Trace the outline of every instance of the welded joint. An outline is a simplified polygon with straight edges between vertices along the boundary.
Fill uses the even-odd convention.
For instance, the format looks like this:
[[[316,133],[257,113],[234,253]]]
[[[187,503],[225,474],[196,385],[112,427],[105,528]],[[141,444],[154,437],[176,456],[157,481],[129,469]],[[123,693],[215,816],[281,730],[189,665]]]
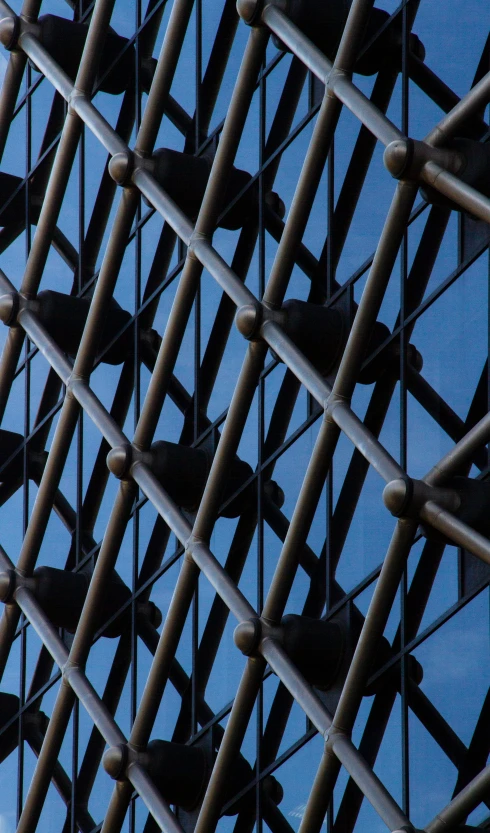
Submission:
[[[90,97],[82,90],[74,86],[67,99],[67,110],[69,115],[78,115],[77,106],[78,101],[90,102]]]
[[[335,744],[339,739],[350,740],[351,738],[351,733],[341,727],[337,727],[334,723],[323,733],[323,737],[325,748],[325,753],[334,755],[336,754],[334,748]]]
[[[288,0],[237,0],[236,6],[238,13],[244,22],[249,26],[256,27],[264,25],[262,21],[262,16],[264,9],[268,6],[273,6],[287,13],[288,7]]]
[[[202,545],[206,547],[210,544],[204,538],[191,534],[185,542],[184,547],[184,560],[191,564],[195,567],[197,566],[194,557],[194,550],[197,546]]]
[[[68,658],[66,662],[60,667],[62,682],[67,686],[72,687],[70,680],[73,674],[80,672],[83,668],[79,664]]]
[[[328,395],[323,404],[324,414],[324,419],[329,422],[336,424],[337,423],[334,417],[334,413],[337,408],[344,405],[350,406],[350,401],[348,398],[333,392]]]
[[[72,371],[64,383],[66,389],[65,398],[73,398],[80,402],[77,392],[77,388],[87,389],[89,382],[89,374],[85,375]]]
[[[406,138],[408,139],[398,139],[392,142],[386,147],[383,157],[385,167],[395,179],[406,181],[418,181],[423,178],[424,170],[429,163],[435,163],[445,170],[457,175],[465,167],[465,160],[462,153],[453,149],[436,148],[422,141]]]
[[[444,509],[454,512],[461,506],[461,499],[456,490],[431,486],[421,480],[411,478],[406,474],[405,477],[396,479],[388,483],[383,492],[383,500],[386,507],[395,517],[401,517],[419,520],[424,506],[429,502],[434,502]]]
[[[198,257],[197,250],[198,246],[204,241],[210,243],[211,241],[209,236],[205,233],[194,230],[191,235],[189,240],[187,244],[187,257],[200,263],[200,258]]]
[[[333,98],[337,98],[337,94],[335,90],[335,86],[338,79],[351,79],[352,73],[345,70],[340,67],[332,66],[331,70],[326,74],[323,80],[325,87],[325,92],[328,97]]]

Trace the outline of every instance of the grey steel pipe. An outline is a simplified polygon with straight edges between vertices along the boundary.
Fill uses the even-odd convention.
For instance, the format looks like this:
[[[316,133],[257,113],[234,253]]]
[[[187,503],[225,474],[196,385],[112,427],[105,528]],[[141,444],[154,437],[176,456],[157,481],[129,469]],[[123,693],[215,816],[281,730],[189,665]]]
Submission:
[[[170,378],[194,299],[203,265],[195,258],[193,242],[212,236],[218,217],[224,190],[236,153],[255,87],[255,81],[259,71],[267,43],[266,32],[251,32],[225,121],[218,150],[214,159],[196,224],[187,242],[190,247],[169,320],[160,346],[159,353],[147,394],[148,407],[144,408],[135,432],[134,441],[137,447],[146,447],[151,441],[164,400]],[[234,283],[243,291],[243,283],[233,274]],[[138,178],[133,176],[133,180],[138,185]],[[170,218],[166,217],[171,226]]]
[[[267,4],[262,14],[262,18],[268,27],[307,67],[338,98],[383,144],[387,145],[396,139],[403,138],[403,133],[379,110],[369,100],[353,83],[344,70],[335,68],[332,73],[332,65],[326,57],[276,5]]]
[[[467,463],[476,451],[488,443],[490,439],[490,414],[486,414],[447,454],[443,456],[439,462],[434,466],[431,469],[423,479],[427,484],[432,486],[441,485],[453,474],[457,473],[459,469]]]
[[[327,744],[363,791],[370,802],[388,826],[393,830],[408,825],[409,821],[381,782],[364,760],[348,736],[332,729],[332,717],[324,705],[293,664],[281,646],[274,639],[266,638],[261,643],[260,649],[263,656],[293,696],[295,701],[299,703],[319,733],[325,737]]]
[[[333,432],[324,417],[321,425],[289,526],[288,530],[261,615],[268,621],[279,622],[284,612],[299,564],[300,550],[298,543],[306,540],[318,503],[324,485],[332,454],[330,443],[335,447],[338,437],[338,432]]]
[[[342,734],[336,734],[332,741],[332,748],[336,756],[362,790],[367,799],[390,830],[411,829],[410,820],[401,810],[390,794],[361,756],[348,737]]]
[[[39,760],[46,761],[46,765],[36,768],[18,828],[23,833],[34,829],[41,813],[43,799],[50,779],[48,762],[54,766],[73,704],[75,694],[87,710],[95,724],[110,746],[116,746],[127,741],[79,666],[70,659],[70,653],[40,607],[27,588],[20,586],[14,592],[15,599],[63,672],[64,682],[61,687],[41,750]],[[133,763],[128,769],[128,777],[158,821],[165,819],[165,833],[182,833],[182,829],[151,781],[140,765]],[[3,569],[13,569],[13,564],[0,547],[0,564]]]
[[[453,541],[456,545],[468,550],[480,559],[485,563],[490,564],[490,541],[482,535],[457,518],[450,512],[438,505],[433,501],[428,501],[422,508],[420,514],[421,518]]]
[[[221,796],[228,780],[229,774],[237,759],[262,681],[265,668],[265,661],[260,657],[248,659],[237,692],[221,743],[208,786],[196,823],[195,833],[204,833],[215,828],[218,821],[221,808]]]
[[[443,833],[449,828],[464,822],[469,814],[483,801],[487,799],[490,786],[490,766],[487,766],[468,784],[453,798],[451,802],[438,813],[425,827],[426,833]]]

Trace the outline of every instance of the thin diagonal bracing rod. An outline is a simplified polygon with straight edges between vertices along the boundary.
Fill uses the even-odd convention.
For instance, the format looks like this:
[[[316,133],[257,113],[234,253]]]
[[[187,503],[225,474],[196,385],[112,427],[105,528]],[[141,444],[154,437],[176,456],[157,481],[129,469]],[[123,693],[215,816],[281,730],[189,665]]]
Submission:
[[[132,189],[123,193],[73,369],[74,378],[80,380],[87,377],[94,361],[99,332],[118,276],[138,201],[138,194]],[[45,470],[19,561],[21,569],[31,569],[39,550],[49,517],[54,496],[78,417],[79,403],[76,397],[67,397],[64,402],[48,464]],[[105,587],[104,577],[112,572],[134,497],[134,489],[121,489],[112,517],[113,537],[106,537],[97,562],[70,654],[70,662],[85,662],[96,627],[101,594]],[[141,149],[151,152],[154,138],[171,84],[192,7],[190,0],[174,4],[173,14],[162,49],[149,102],[137,139]],[[57,731],[51,742],[43,745],[21,819],[27,833],[37,822],[52,771],[70,715],[74,700],[69,690],[62,687],[51,720]],[[100,570],[102,580],[99,585],[96,574]]]
[[[325,391],[323,390],[322,390],[320,395],[323,396],[325,395]],[[340,410],[339,408],[339,412],[340,414]],[[287,355],[287,354],[288,353],[284,354]],[[391,477],[391,474],[390,475]]]
[[[236,86],[197,221],[195,235],[212,235],[220,210],[220,200],[238,145],[255,87],[255,79],[259,71],[267,41],[263,33],[252,33],[242,64]],[[179,347],[186,328],[202,269],[201,263],[189,251],[172,310],[161,345],[141,415],[133,438],[137,447],[147,447],[152,439],[177,357]],[[148,742],[168,676],[170,667],[191,603],[199,571],[192,559],[186,559],[179,576],[169,613],[167,617],[130,737],[130,743],[141,746]],[[128,794],[120,791],[111,803],[111,810],[119,820],[124,817],[121,802],[127,800]],[[144,491],[142,467],[135,466],[133,475]],[[190,526],[185,535],[181,540],[184,544],[191,532]]]
[[[82,123],[77,116],[67,117],[49,181],[36,233],[26,266],[21,288],[28,296],[36,293],[48,255],[49,248],[80,137]],[[19,560],[20,568],[29,570],[39,551],[42,540],[41,530],[45,530],[51,509],[53,496],[53,487],[57,488],[78,416],[78,409],[72,401],[53,443],[56,450],[45,470],[33,513],[39,515],[39,521],[33,524],[38,527],[34,540],[25,539]],[[87,36],[76,80],[80,85],[80,92],[90,91],[95,79],[98,64],[93,55],[99,53],[109,24],[114,0],[98,0]],[[24,337],[22,328],[12,328],[9,333],[0,364],[0,416],[6,403]],[[14,616],[7,620],[4,615],[0,624],[0,676],[3,672],[13,634]]]
[[[436,816],[424,829],[429,833],[442,833],[450,827],[456,826],[465,820],[468,815],[483,801],[487,799],[490,785],[490,766],[487,766],[468,784],[458,794],[446,807],[439,812]]]
[[[251,607],[212,555],[207,546],[198,542],[193,545],[192,561],[185,561],[193,571],[196,565],[207,577],[228,606],[241,623],[255,614]],[[191,531],[190,526],[143,463],[136,463],[133,467],[133,477],[154,504],[164,519],[182,541],[186,541]],[[296,671],[290,660],[284,656],[278,669],[285,685],[289,687],[290,679],[283,676],[284,663],[289,668],[294,680],[294,693],[300,691],[300,701],[315,725],[322,719],[325,732],[330,720],[327,713],[310,688]],[[95,599],[92,589],[95,583],[104,588],[104,581],[98,581],[99,573],[103,576],[109,567],[100,553],[85,609],[91,598]],[[378,781],[367,773],[365,786],[369,799],[376,805],[385,800],[378,796]],[[350,748],[349,759],[346,765],[356,779],[360,764],[356,751]],[[28,327],[30,337],[35,336],[39,339],[41,329],[38,324],[38,331],[28,323],[34,316],[30,313],[23,313],[23,319]],[[180,583],[188,591],[193,582],[191,573],[191,579]],[[95,415],[97,408],[94,402],[89,408],[89,413]],[[106,540],[114,539],[117,535],[109,533]],[[379,784],[380,796],[384,794],[384,788]],[[176,598],[177,615],[181,606]],[[76,388],[78,395],[82,396],[79,384]],[[114,425],[112,436],[118,433]],[[53,725],[60,725],[59,721],[53,721]],[[56,352],[53,344],[51,353]],[[174,618],[169,614],[170,622]],[[61,355],[58,361],[62,362]]]
[[[34,295],[38,288],[46,262],[61,206],[78,145],[83,122],[75,113],[69,112],[65,121],[60,141],[46,191],[36,231],[27,262],[22,282],[21,290],[29,295]],[[98,0],[93,13],[75,82],[75,86],[82,95],[90,93],[97,72],[98,60],[112,12],[113,2],[102,2]],[[13,329],[9,333],[0,364],[0,417],[3,415],[23,341],[23,329]]]
[[[62,690],[71,692],[72,697],[77,696],[87,710],[91,718],[109,745],[117,745],[125,742],[124,736],[79,665],[70,663],[68,650],[55,629],[29,589],[20,585],[14,592],[15,600],[29,620],[40,638],[63,673]],[[155,796],[155,789],[148,775],[143,770],[138,777],[138,790],[159,823],[164,822],[165,833],[182,833],[182,829],[161,796]],[[51,718],[42,747],[56,741],[56,736],[60,731],[60,725]],[[0,547],[0,564],[3,570],[12,570],[14,566],[4,551]],[[27,822],[23,812],[17,831],[24,830]],[[127,775],[131,780],[131,772]]]

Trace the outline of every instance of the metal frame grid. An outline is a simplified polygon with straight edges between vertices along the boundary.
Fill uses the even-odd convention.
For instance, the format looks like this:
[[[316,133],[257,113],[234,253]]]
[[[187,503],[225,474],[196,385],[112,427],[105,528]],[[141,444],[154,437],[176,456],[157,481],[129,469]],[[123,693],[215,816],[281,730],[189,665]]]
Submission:
[[[450,142],[469,126],[483,142],[489,131],[481,115],[490,99],[490,75],[481,69],[468,93],[461,100],[408,49],[419,3],[406,0],[390,19],[401,31],[398,65],[379,72],[369,97],[352,76],[373,1],[353,0],[333,64],[288,17],[288,3],[247,0],[224,4],[204,72],[202,7],[199,0],[135,3],[134,76],[115,120],[99,106],[97,69],[113,15],[114,0],[74,8],[75,18],[90,25],[74,82],[43,45],[37,22],[41,0],[25,0],[19,15],[1,0],[0,41],[11,53],[0,97],[0,146],[5,150],[11,126],[23,111],[27,119],[27,169],[21,185],[26,210],[21,223],[5,225],[0,240],[4,253],[25,233],[26,261],[19,288],[1,271],[0,319],[9,327],[0,365],[0,412],[16,402],[16,380],[25,379],[25,441],[14,455],[23,459],[21,480],[7,477],[0,488],[3,505],[23,486],[23,535],[17,558],[0,549],[0,593],[5,604],[0,624],[0,667],[7,669],[13,645],[20,651],[19,710],[3,726],[0,743],[14,724],[18,729],[17,830],[27,833],[47,823],[41,813],[49,791],[57,788],[67,809],[55,822],[66,831],[140,829],[182,833],[191,823],[166,795],[149,750],[168,680],[183,699],[172,739],[191,747],[210,735],[217,756],[191,825],[199,833],[213,831],[224,812],[243,798],[235,824],[236,833],[266,824],[274,833],[291,829],[271,793],[271,775],[315,735],[323,739],[324,749],[301,822],[300,833],[315,833],[326,819],[331,830],[353,830],[364,796],[390,831],[410,830],[408,712],[411,708],[459,771],[454,797],[424,828],[430,833],[455,829],[489,796],[487,700],[472,742],[466,747],[412,678],[410,652],[487,585],[487,573],[422,635],[418,631],[447,539],[460,548],[460,563],[471,555],[490,565],[490,540],[463,514],[451,477],[468,473],[472,464],[485,473],[490,432],[486,370],[465,423],[417,372],[409,340],[417,320],[445,287],[425,295],[451,209],[415,203],[420,184],[429,186],[476,219],[490,223],[490,199],[460,176]],[[354,650],[336,694],[326,698],[309,683],[285,647],[283,616],[300,569],[309,581],[301,612],[326,623],[353,606],[368,587],[373,594]],[[288,331],[283,304],[298,268],[309,280],[308,301],[332,311],[368,273],[336,371],[326,377]],[[398,520],[381,567],[346,594],[334,574],[371,466],[385,483],[384,504]],[[66,571],[94,568],[75,635],[55,627],[38,599],[32,577],[54,512],[72,535]],[[398,181],[374,256],[340,286],[336,270],[377,141],[385,147],[385,166]],[[184,512],[156,471],[153,441],[176,433],[160,419],[169,398],[181,413],[181,445],[216,449],[196,511]],[[196,221],[191,221],[159,181],[153,155],[163,125],[172,122],[183,135],[187,154],[215,154]],[[90,297],[90,308],[73,362],[43,324],[37,295],[54,249],[74,273],[72,295]],[[120,374],[111,404],[92,382],[105,359],[99,352],[100,335],[130,246],[134,253],[134,312],[128,324],[134,347]],[[256,189],[257,215],[243,223],[233,253],[213,237],[226,208],[223,197],[252,107],[256,105],[257,172],[246,187]],[[103,687],[94,682],[89,657],[105,639],[100,616],[115,568],[122,571],[128,531],[133,540],[129,597],[112,618],[130,610]],[[410,391],[455,443],[421,479],[411,478],[407,458],[406,411]],[[226,553],[213,536],[223,510],[224,487],[238,452],[254,431],[259,440],[255,471],[237,487],[238,498],[252,488],[257,499],[242,511]],[[246,657],[234,700],[215,713],[206,700],[206,689],[231,612],[238,622],[234,642]],[[275,465],[308,429],[317,434],[292,513],[283,513],[269,486]],[[375,771],[376,757],[397,693],[401,694],[404,729],[402,802],[397,802]],[[285,221],[268,198],[281,161],[296,136],[311,134]],[[237,330],[244,337],[243,362],[225,412],[214,421],[206,415],[227,349]],[[446,112],[422,142],[407,138],[410,77]],[[170,93],[191,19],[195,30],[196,107],[192,117]],[[337,203],[334,191],[334,139],[343,108],[355,116],[361,128]],[[223,122],[209,131],[234,40],[242,35],[249,23],[248,39]],[[400,312],[394,329],[369,357],[366,349],[399,263]],[[303,236],[327,169],[327,235],[319,259],[308,249]],[[360,373],[390,352],[396,359],[376,382],[362,420],[351,405]],[[267,52],[271,33],[293,54],[277,108],[268,124],[267,84],[284,53]],[[89,133],[109,155],[86,228]],[[401,450],[397,460],[378,439],[397,384],[400,390]],[[41,84],[56,90],[39,154],[34,162],[34,97]],[[78,246],[61,231],[60,219],[77,165],[80,197]],[[228,779],[244,755],[243,743],[255,720],[258,748],[248,776],[230,796]],[[355,449],[334,509],[332,465],[339,442],[347,438]],[[373,663],[390,615],[401,598],[401,620],[387,659],[372,677]],[[389,679],[375,698],[359,745],[351,739],[367,683]],[[201,356],[205,287],[214,280],[223,294]],[[148,599],[160,581],[173,589],[159,633],[148,613]],[[179,380],[176,367],[184,340],[194,332],[193,394]],[[307,715],[306,732],[284,752],[280,746],[293,703]],[[94,785],[110,783],[116,780],[101,823],[88,810]],[[163,39],[147,100],[142,93],[142,64],[162,35]],[[257,547],[255,598],[239,587],[250,547]],[[38,360],[50,367],[34,421],[29,410]],[[428,538],[409,587],[406,563],[422,524]],[[155,211],[164,221],[149,269],[144,252]],[[281,361],[287,367],[268,421],[267,385]],[[87,479],[83,455],[93,423],[102,438]],[[400,129],[386,115],[398,75],[402,75]],[[318,512],[326,521],[326,543],[315,552],[308,536]],[[485,237],[446,281],[448,287],[487,249]],[[308,393],[308,417],[288,433],[298,394]],[[421,216],[425,225],[410,266],[407,229]],[[199,589],[205,582],[216,593],[202,628]],[[33,182],[44,185],[42,203],[31,240]],[[292,126],[307,74],[311,91],[306,116]],[[266,721],[263,692],[272,672],[280,680]],[[128,678],[130,710],[125,733],[116,714]],[[37,757],[30,784],[24,786],[24,748],[29,743]],[[80,755],[81,704],[95,727]],[[268,529],[283,543],[273,570],[267,557]],[[34,631],[41,647],[32,677],[28,673],[28,643]],[[96,520],[106,499],[111,505],[103,538],[97,541]],[[178,660],[181,640],[190,640],[192,660],[189,674]],[[40,707],[50,692],[56,693],[47,723],[39,722]],[[72,771],[67,774],[59,754],[71,736]],[[332,799],[342,769],[350,775],[336,807]],[[142,642],[152,655],[141,687]],[[63,491],[67,471],[75,480],[73,504]],[[164,321],[156,316],[170,289],[173,299]],[[156,320],[163,323],[156,339],[144,338]],[[153,517],[145,551],[139,535]]]

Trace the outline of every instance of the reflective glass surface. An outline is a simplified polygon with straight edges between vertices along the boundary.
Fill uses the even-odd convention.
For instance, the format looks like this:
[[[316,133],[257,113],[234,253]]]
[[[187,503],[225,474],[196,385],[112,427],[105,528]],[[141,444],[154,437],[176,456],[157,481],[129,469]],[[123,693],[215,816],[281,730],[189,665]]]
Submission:
[[[0,833],[40,831],[206,833],[292,833],[422,830],[435,833],[490,827],[489,638],[490,525],[489,413],[490,11],[484,0],[378,0],[271,0],[156,0],[0,0],[0,419]]]

